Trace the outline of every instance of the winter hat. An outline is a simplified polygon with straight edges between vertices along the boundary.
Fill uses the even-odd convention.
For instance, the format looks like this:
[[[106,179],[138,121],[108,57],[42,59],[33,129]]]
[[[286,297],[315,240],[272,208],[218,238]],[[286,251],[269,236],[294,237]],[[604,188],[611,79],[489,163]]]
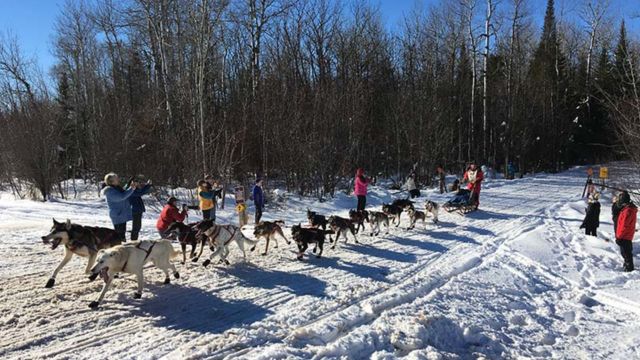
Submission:
[[[358,168],[356,171],[356,176],[363,176],[364,174],[364,169],[362,168]]]
[[[117,185],[112,183],[115,181],[114,180],[119,176],[115,173],[112,172],[105,175],[104,180],[105,184],[109,186],[113,185]]]
[[[621,204],[626,204],[631,202],[630,194],[626,191],[624,191],[619,195],[618,200],[618,202]]]
[[[177,198],[173,196],[172,196],[167,200],[167,204],[171,204],[177,201]]]

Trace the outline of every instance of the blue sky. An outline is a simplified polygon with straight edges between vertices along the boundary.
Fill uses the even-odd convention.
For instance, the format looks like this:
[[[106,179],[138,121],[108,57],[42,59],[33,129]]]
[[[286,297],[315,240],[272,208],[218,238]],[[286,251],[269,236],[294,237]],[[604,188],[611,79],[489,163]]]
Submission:
[[[29,56],[37,59],[39,65],[46,69],[50,68],[54,64],[55,60],[51,52],[51,38],[54,31],[54,22],[64,3],[64,0],[0,0],[0,32],[9,32],[16,36],[19,40],[23,51]],[[436,3],[441,0],[366,0],[380,7],[383,18],[391,28],[396,28],[405,14],[409,13],[418,3],[427,6],[432,3]],[[636,14],[640,15],[640,0],[611,0],[611,13],[617,17],[624,13],[631,32],[637,32],[640,28],[640,19],[631,19],[630,15]],[[529,0],[537,22],[541,22],[544,11],[546,0]],[[565,5],[570,9],[571,4],[585,0],[556,0],[556,8]],[[504,4],[507,0],[502,0]]]

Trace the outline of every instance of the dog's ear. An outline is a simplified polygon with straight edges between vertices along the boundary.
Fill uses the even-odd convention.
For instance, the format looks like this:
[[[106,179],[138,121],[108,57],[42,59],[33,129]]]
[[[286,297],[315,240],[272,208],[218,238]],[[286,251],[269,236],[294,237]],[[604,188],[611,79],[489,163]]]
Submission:
[[[66,223],[65,225],[67,230],[71,229],[71,223],[70,219],[67,219]]]
[[[54,225],[58,225],[62,223],[58,222],[57,222],[55,218],[52,218],[53,222]]]

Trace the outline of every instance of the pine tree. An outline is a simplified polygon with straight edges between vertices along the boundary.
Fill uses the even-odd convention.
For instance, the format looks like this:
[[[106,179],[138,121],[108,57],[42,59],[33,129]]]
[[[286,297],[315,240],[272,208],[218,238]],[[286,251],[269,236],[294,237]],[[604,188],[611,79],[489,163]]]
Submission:
[[[573,118],[567,111],[568,84],[566,78],[567,61],[560,49],[556,25],[553,0],[548,0],[541,39],[539,44],[535,51],[530,70],[530,97],[533,111],[530,113],[534,136],[536,140],[533,149],[534,153],[542,156],[541,167],[553,170],[559,170],[561,163],[566,155],[566,151],[563,152],[563,139],[569,138],[570,123]]]
[[[628,52],[629,45],[627,37],[625,22],[623,20],[620,28],[617,46],[614,55],[615,60],[614,67],[614,78],[618,85],[618,94],[624,94],[630,90],[631,81],[632,81],[629,75],[631,70],[628,63],[629,59]]]

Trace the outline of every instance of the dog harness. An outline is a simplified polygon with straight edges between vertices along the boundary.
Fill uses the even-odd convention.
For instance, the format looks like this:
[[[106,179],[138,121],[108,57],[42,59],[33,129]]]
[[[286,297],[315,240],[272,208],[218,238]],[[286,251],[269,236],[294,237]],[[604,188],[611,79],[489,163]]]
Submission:
[[[212,239],[216,239],[220,233],[222,229],[226,230],[230,235],[230,237],[224,244],[224,246],[228,245],[229,242],[234,239],[236,232],[237,234],[238,229],[237,227],[233,227],[233,232],[228,228],[231,226],[222,226],[218,225],[211,234],[207,235]]]
[[[134,247],[137,249],[138,249],[142,250],[146,252],[146,254],[143,260],[143,264],[149,256],[152,250],[156,243],[154,242],[152,242],[151,246],[147,249],[145,249],[140,246],[143,243],[141,242]],[[128,263],[128,259],[124,264],[121,271],[124,272],[125,269]]]

